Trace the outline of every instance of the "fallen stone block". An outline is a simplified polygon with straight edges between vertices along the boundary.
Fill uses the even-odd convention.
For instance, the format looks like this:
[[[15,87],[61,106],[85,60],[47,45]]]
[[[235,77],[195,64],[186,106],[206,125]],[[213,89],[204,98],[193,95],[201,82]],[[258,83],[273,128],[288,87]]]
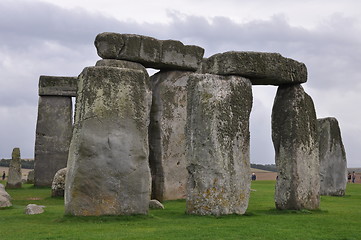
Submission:
[[[28,204],[25,209],[25,214],[30,215],[40,214],[44,212],[44,210],[45,206],[33,204]]]

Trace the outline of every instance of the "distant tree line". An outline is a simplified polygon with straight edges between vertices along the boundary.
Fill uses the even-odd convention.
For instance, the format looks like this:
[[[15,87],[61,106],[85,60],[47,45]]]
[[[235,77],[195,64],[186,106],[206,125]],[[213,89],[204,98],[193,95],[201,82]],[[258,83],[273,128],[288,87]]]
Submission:
[[[260,164],[255,164],[251,163],[251,168],[254,168],[268,171],[277,172],[277,169],[275,164],[268,164],[264,165]]]
[[[34,160],[23,160],[22,158],[21,163],[21,167],[25,169],[34,169]],[[0,162],[0,166],[5,167],[9,167],[11,159],[1,159]]]

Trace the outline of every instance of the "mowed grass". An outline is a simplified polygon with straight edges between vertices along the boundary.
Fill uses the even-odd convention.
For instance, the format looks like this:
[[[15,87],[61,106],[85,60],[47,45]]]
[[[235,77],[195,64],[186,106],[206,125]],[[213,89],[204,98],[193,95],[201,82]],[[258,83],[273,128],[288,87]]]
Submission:
[[[245,215],[232,215],[219,217],[209,216],[194,216],[185,214],[185,201],[181,200],[164,202],[166,210],[151,210],[147,216],[113,216],[91,217],[80,217],[64,216],[64,209],[63,198],[50,198],[50,188],[35,188],[31,185],[24,185],[23,189],[7,190],[13,198],[13,207],[0,210],[0,233],[1,239],[83,239],[173,239],[273,239],[277,240],[284,239],[290,240],[295,239],[323,239],[341,239],[346,240],[361,239],[361,184],[348,184],[346,197],[330,197],[322,196],[320,210],[314,211],[280,211],[275,209],[273,197],[275,181],[254,181],[252,185],[252,191],[248,209]],[[39,215],[24,215],[24,208],[28,203],[33,203],[46,206],[44,213]]]

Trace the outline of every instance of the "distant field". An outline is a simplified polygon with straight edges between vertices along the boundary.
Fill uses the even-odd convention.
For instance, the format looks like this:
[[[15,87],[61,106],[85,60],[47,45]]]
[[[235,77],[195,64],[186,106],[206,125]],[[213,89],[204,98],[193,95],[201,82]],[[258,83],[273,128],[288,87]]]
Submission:
[[[21,170],[22,172],[22,179],[25,179],[26,181],[29,171],[33,170],[31,169],[23,169]],[[0,172],[2,177],[3,170],[4,171],[5,171],[7,177],[8,175],[8,167],[0,167]]]

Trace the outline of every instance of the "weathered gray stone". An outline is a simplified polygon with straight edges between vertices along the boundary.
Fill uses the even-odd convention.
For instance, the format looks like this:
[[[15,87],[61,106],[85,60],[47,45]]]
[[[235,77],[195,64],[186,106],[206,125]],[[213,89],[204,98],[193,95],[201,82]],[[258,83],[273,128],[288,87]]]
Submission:
[[[149,204],[149,208],[152,209],[164,209],[164,205],[162,203],[155,199],[151,199],[153,200],[150,200]]]
[[[95,40],[95,44],[99,56],[104,59],[113,59],[126,60],[141,63],[146,67],[160,69],[185,70],[197,70],[200,66],[204,52],[204,49],[200,47],[191,45],[184,45],[180,41],[168,40],[159,40],[149,37],[140,35],[128,34],[122,34],[105,32],[105,33],[98,34]]]
[[[48,96],[41,96],[39,99],[37,124],[36,129],[35,152],[35,164],[34,168],[35,174],[34,182],[35,186],[51,186],[54,175],[60,169],[66,167],[70,142],[72,134],[72,101],[70,97]]]
[[[21,166],[20,149],[18,148],[14,148],[12,152],[12,158],[10,162],[8,175],[8,179],[7,183],[6,188],[21,188],[22,186],[22,179]]]
[[[148,138],[149,110],[147,82],[149,80],[144,71],[112,67],[99,67],[86,67],[79,77],[79,83],[74,130],[69,152],[66,177],[65,192],[65,210],[66,214],[87,216],[92,215],[115,215],[146,214],[149,208],[150,192],[150,172],[148,160],[149,155]]]
[[[145,71],[146,75],[148,74],[146,70],[142,64],[134,62],[124,60],[108,59],[102,59],[97,61],[95,66],[101,66],[114,67],[121,68],[134,69],[138,70]]]
[[[320,176],[320,195],[344,196],[346,188],[347,180],[347,164],[346,155],[342,140],[341,133],[338,122],[336,118],[329,117],[327,118],[318,119],[319,143]]]
[[[253,85],[276,85],[302,83],[307,82],[307,70],[306,65],[289,58],[286,58],[277,53],[249,52],[243,52],[231,51],[228,52],[216,54],[203,61],[201,72],[222,75],[236,75],[248,78],[250,79]]]
[[[77,77],[73,77],[51,76],[40,76],[39,81],[39,96],[61,96],[76,97],[77,87],[78,80]]]
[[[32,170],[28,172],[27,181],[25,181],[29,184],[34,184],[34,176],[35,172],[36,171]]]
[[[66,176],[67,168],[61,168],[55,175],[52,184],[52,192],[51,196],[54,197],[64,197],[65,181]]]
[[[45,206],[33,204],[28,204],[25,209],[25,214],[31,215],[40,214],[44,212],[44,210]]]
[[[181,71],[168,71],[166,72],[160,72],[152,76],[150,80],[152,88],[153,95],[150,119],[149,134],[150,156],[149,161],[152,174],[152,198],[161,201],[165,200],[182,199],[186,196],[185,192],[186,188],[187,176],[185,150],[185,128],[187,112],[187,90],[186,88],[189,76],[193,72]]]
[[[287,85],[279,87],[276,95],[272,112],[272,138],[275,150],[275,158],[278,171],[278,177],[276,185],[275,200],[277,209],[291,209],[295,210],[306,209],[317,209],[319,206],[320,195],[319,194],[320,188],[319,165],[319,152],[317,122],[315,110],[313,102],[310,96],[305,93],[301,85]]]
[[[4,185],[0,184],[0,208],[7,207],[8,207],[12,206],[11,202],[11,198],[9,194],[6,191],[4,187]]]
[[[186,212],[190,214],[205,215],[244,214],[248,205],[250,189],[250,162],[249,149],[250,145],[249,124],[249,118],[252,105],[252,93],[251,82],[247,79],[236,76],[222,76],[206,74],[192,74],[189,80],[188,90],[187,123],[186,127],[187,155],[188,164],[187,169],[189,173],[187,187]]]

